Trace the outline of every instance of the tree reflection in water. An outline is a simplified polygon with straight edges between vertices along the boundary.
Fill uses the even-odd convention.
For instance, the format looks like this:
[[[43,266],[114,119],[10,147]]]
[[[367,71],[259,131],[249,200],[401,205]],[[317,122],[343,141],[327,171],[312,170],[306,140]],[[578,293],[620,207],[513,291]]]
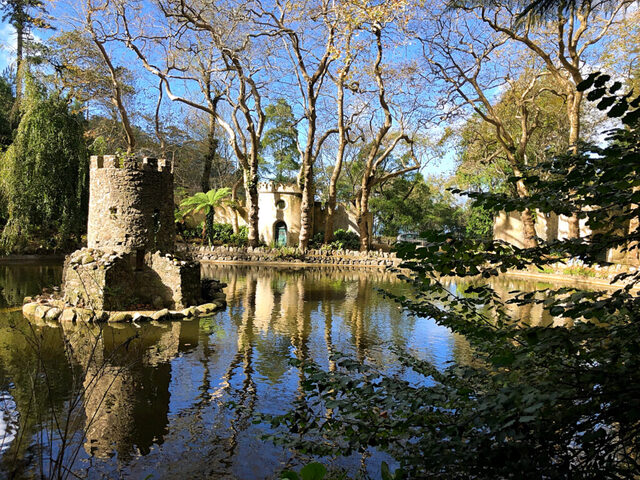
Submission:
[[[11,465],[6,454],[1,460],[3,470],[10,471],[22,460],[24,469],[36,474],[46,462],[37,463],[27,452],[68,416],[70,435],[51,435],[51,445],[39,445],[44,457],[62,458],[72,474],[96,478],[126,475],[131,477],[248,478],[268,478],[296,459],[294,455],[259,438],[269,431],[265,424],[253,424],[254,413],[283,413],[301,393],[302,374],[289,360],[312,360],[331,370],[337,368],[331,354],[338,352],[347,353],[382,370],[403,376],[391,347],[406,348],[441,365],[465,351],[464,339],[453,338],[448,331],[424,319],[409,318],[397,305],[376,292],[378,288],[403,292],[408,287],[389,273],[362,269],[283,269],[208,265],[203,268],[204,276],[225,281],[228,309],[203,320],[135,325],[97,325],[75,324],[31,326],[20,316],[0,317],[0,391],[12,382],[16,385],[12,392],[21,415],[22,440],[13,442],[9,452],[15,461]],[[30,380],[40,365],[46,366],[46,375],[55,378],[53,391],[33,390]],[[355,457],[344,465],[355,470],[376,460]],[[39,349],[30,348],[35,338],[40,339]],[[63,457],[56,453],[65,448],[71,453]]]

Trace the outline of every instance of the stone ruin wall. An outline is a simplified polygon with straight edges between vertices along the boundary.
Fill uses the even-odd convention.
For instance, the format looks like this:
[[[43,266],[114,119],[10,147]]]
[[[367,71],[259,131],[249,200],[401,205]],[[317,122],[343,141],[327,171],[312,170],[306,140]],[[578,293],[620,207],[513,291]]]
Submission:
[[[149,258],[149,265],[154,276],[156,277],[155,282],[160,286],[171,287],[165,288],[161,296],[165,306],[172,308],[182,308],[199,303],[201,291],[201,284],[200,263],[188,260],[180,260],[173,256],[168,254],[163,254],[156,252]],[[155,290],[160,292],[160,287]]]
[[[493,239],[501,240],[523,249],[524,228],[519,211],[507,212],[502,211],[494,217],[493,232]],[[536,235],[543,240],[549,242],[556,240],[564,240],[569,238],[569,217],[553,213],[545,214],[541,212],[537,212],[535,225]],[[640,249],[635,245],[631,245],[627,248],[609,249],[605,261],[619,264],[640,265]],[[591,229],[586,225],[587,219],[583,217],[580,221],[580,236],[585,237],[592,234]],[[627,225],[626,229],[630,234],[637,226],[632,223]]]
[[[97,249],[86,248],[75,252],[67,257],[63,274],[65,285],[64,300],[70,305],[101,311],[105,310],[110,311],[127,309],[136,304],[151,305],[155,308],[183,309],[199,303],[201,291],[200,264],[191,260],[178,259],[171,254],[157,252],[153,254],[147,254],[145,264],[141,266],[136,265],[135,255],[128,253],[107,253]]]
[[[301,223],[300,214],[302,206],[302,191],[297,185],[291,184],[283,184],[268,182],[258,182],[258,200],[259,218],[258,227],[260,240],[270,246],[275,240],[275,227],[278,222],[285,222],[287,229],[287,246],[294,246],[298,244],[301,227]],[[277,208],[278,201],[284,201],[284,208]]]
[[[199,264],[188,259],[178,259],[170,253],[174,250],[175,235],[173,185],[173,173],[169,161],[146,158],[139,160],[110,156],[91,156],[88,232],[88,247],[77,251],[68,256],[64,269],[65,301],[70,305],[97,310],[123,310],[137,304],[150,305],[157,309],[168,308],[181,309],[199,303],[201,291]]]
[[[173,186],[173,175],[171,163],[164,160],[145,158],[140,162],[133,159],[120,159],[115,156],[91,156],[89,216],[88,221],[88,247],[121,252],[133,252],[137,250],[153,251],[158,250],[170,252],[173,248],[175,236]]]

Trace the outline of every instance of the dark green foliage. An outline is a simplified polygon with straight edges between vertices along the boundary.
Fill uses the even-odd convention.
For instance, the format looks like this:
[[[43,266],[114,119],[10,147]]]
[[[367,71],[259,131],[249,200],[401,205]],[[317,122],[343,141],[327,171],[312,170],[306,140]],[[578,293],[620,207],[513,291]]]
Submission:
[[[462,208],[456,204],[453,198],[446,190],[445,185],[437,186],[433,181],[429,183],[419,174],[395,178],[387,184],[380,191],[376,191],[370,202],[370,207],[375,219],[376,234],[395,237],[399,232],[418,232],[432,230],[460,233],[464,231]]]
[[[248,230],[246,226],[239,227],[239,232],[234,234],[232,224],[214,223],[211,230],[212,234],[212,242],[216,244],[220,244],[238,246],[246,245],[247,241]]]
[[[209,190],[207,193],[199,192],[190,197],[185,198],[180,204],[180,210],[177,214],[177,220],[183,219],[186,216],[192,214],[205,213],[205,220],[203,224],[202,238],[207,240],[210,246],[214,242],[213,231],[215,212],[215,208],[221,206],[230,202],[229,198],[232,190],[225,186],[224,188]]]
[[[13,92],[11,83],[4,77],[0,76],[0,152],[4,151],[12,142],[12,134],[13,130],[11,122],[11,112],[13,107],[13,103],[15,99]]]
[[[218,223],[213,223],[211,231],[211,235],[214,242],[227,243],[229,242],[231,237],[233,234],[233,229],[232,225],[228,224]]]
[[[295,180],[296,172],[300,169],[299,160],[300,155],[297,145],[297,131],[295,127],[295,120],[292,109],[285,99],[280,98],[273,104],[267,106],[265,110],[266,124],[269,129],[265,131],[261,143],[262,151],[268,158],[269,166],[267,167],[268,173],[276,182],[289,183]]]
[[[228,244],[235,246],[248,246],[248,227],[245,225],[239,227],[239,232],[231,235],[229,239]]]
[[[309,242],[309,248],[316,249],[320,248],[323,245],[324,241],[324,232],[316,232],[312,237]]]
[[[325,467],[321,463],[313,462],[306,465],[301,469],[299,473],[292,471],[287,471],[283,472],[280,476],[281,479],[298,480],[322,480],[326,477],[327,471]]]
[[[46,27],[47,25],[41,14],[43,11],[43,2],[40,0],[0,0],[0,9],[3,13],[1,17],[3,21],[7,22],[15,28],[25,28],[30,26],[41,27]],[[35,10],[35,14],[31,13]]]
[[[86,227],[88,192],[88,158],[83,136],[83,119],[70,112],[66,100],[55,93],[49,93],[32,79],[27,78],[27,87],[22,106],[23,114],[13,143],[3,155],[2,169],[3,191],[7,200],[8,222],[2,234],[3,249],[10,251],[34,235],[40,238],[49,238],[49,249],[58,247],[71,236],[79,236]]]
[[[570,286],[533,292],[511,292],[512,298],[506,304],[489,285],[476,284],[457,296],[440,282],[441,275],[492,277],[511,268],[544,267],[560,259],[579,258],[588,262],[600,259],[609,248],[625,248],[640,241],[640,229],[631,226],[640,215],[640,127],[637,114],[640,97],[616,97],[608,111],[611,116],[622,118],[627,127],[609,132],[607,146],[582,145],[579,153],[551,159],[544,168],[554,174],[543,180],[532,171],[522,179],[537,188],[530,198],[512,198],[505,195],[473,193],[478,205],[489,211],[522,209],[526,206],[567,214],[578,210],[596,234],[523,250],[504,243],[431,233],[424,249],[405,243],[400,252],[413,275],[405,278],[419,290],[416,298],[395,297],[412,314],[432,318],[468,340],[474,357],[441,369],[404,351],[397,352],[402,364],[427,379],[421,386],[389,377],[348,357],[335,355],[337,369],[328,372],[313,364],[303,364],[305,392],[292,412],[272,420],[274,426],[285,425],[291,433],[286,442],[307,454],[330,455],[363,452],[372,447],[392,454],[410,478],[571,478],[616,479],[640,477],[640,296],[631,288],[640,281],[640,273],[621,273],[616,280],[627,282],[627,286],[607,291],[584,291]],[[562,327],[543,327],[517,323],[509,316],[512,305],[527,307],[537,305],[565,322]],[[607,81],[594,87],[605,90]]]
[[[339,229],[334,232],[333,241],[331,244],[332,247],[336,249],[355,250],[359,250],[360,242],[359,235],[352,231],[347,231],[343,229]]]
[[[491,239],[493,232],[493,213],[480,207],[472,204],[468,206],[466,214],[466,236],[484,239]]]

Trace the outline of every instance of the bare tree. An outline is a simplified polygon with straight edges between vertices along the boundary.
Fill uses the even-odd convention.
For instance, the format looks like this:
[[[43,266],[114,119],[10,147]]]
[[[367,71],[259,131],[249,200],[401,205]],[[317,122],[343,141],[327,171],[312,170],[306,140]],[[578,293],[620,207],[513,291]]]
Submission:
[[[301,226],[298,246],[302,251],[307,248],[313,228],[313,210],[315,197],[314,174],[314,166],[324,143],[329,136],[337,132],[336,128],[330,125],[323,130],[319,129],[318,120],[318,104],[332,60],[336,31],[336,23],[333,4],[328,0],[320,0],[320,2],[307,1],[300,4],[277,4],[275,11],[264,9],[262,3],[257,4],[258,26],[269,35],[278,37],[283,40],[287,57],[290,59],[298,89],[300,102],[303,108],[306,127],[304,147],[301,151],[301,167],[298,179],[302,191],[301,214]],[[306,16],[306,20],[301,22],[298,17],[304,12],[314,12]]]
[[[624,10],[635,2],[632,0],[622,0],[614,4],[610,2],[573,2],[561,1],[557,3],[555,15],[551,15],[551,10],[544,18],[538,18],[532,13],[522,16],[520,12],[514,10],[510,2],[495,2],[491,8],[482,7],[470,10],[476,13],[482,21],[507,39],[524,47],[532,54],[542,61],[547,70],[559,87],[558,95],[564,95],[569,126],[568,139],[571,151],[577,152],[578,143],[581,139],[581,112],[584,93],[576,89],[577,85],[584,80],[584,72],[592,67],[588,63],[592,47],[605,38],[612,26],[622,20]],[[579,220],[577,212],[571,217],[569,227],[569,238],[576,238],[580,236]]]
[[[525,83],[515,90],[514,70],[508,64],[512,57],[502,49],[506,41],[480,28],[474,18],[459,11],[446,16],[433,17],[433,34],[426,37],[420,37],[424,50],[424,56],[430,67],[428,73],[444,81],[443,100],[449,103],[449,110],[445,118],[469,107],[485,122],[490,125],[501,152],[516,176],[520,176],[527,163],[527,147],[533,133],[539,126],[539,110],[536,104],[536,98],[541,89],[539,80],[540,74],[533,73]],[[537,246],[534,217],[528,208],[521,212],[524,232],[524,246],[531,247]],[[496,101],[489,97],[492,92],[505,88],[518,91],[511,99],[515,106],[515,111],[506,111],[496,108]],[[529,190],[520,179],[514,186],[518,196],[529,196]],[[495,58],[502,57],[507,59],[501,69],[496,68]],[[514,126],[508,117],[514,113],[518,121]]]
[[[126,5],[122,4],[119,9],[121,18],[125,28],[125,42],[137,55],[147,70],[156,75],[164,82],[165,91],[170,99],[205,112],[225,131],[244,174],[244,183],[248,206],[249,244],[256,247],[259,243],[258,220],[258,195],[257,190],[260,143],[265,121],[262,105],[261,82],[259,78],[262,72],[260,58],[265,52],[258,54],[255,36],[247,26],[251,24],[250,14],[242,5],[220,9],[214,4],[199,5],[183,0],[169,1],[157,4],[167,22],[168,31],[163,35],[154,35],[141,29],[135,35],[131,28]],[[203,34],[213,48],[209,51],[211,55],[207,61],[200,58],[196,66],[197,76],[193,76],[193,65],[186,67],[173,61],[175,56],[165,56],[169,61],[162,67],[152,62],[146,51],[146,47],[162,44],[168,49],[173,49],[177,38],[193,52],[201,51]],[[197,82],[205,98],[175,94],[172,85],[177,82]],[[224,81],[219,83],[223,89],[215,90],[210,78],[213,73],[223,75]],[[230,108],[226,121],[219,112],[218,103],[222,98]],[[214,125],[210,123],[211,141],[215,142]]]
[[[337,200],[337,186],[342,170],[347,144],[351,142],[349,135],[349,125],[353,119],[348,119],[345,110],[345,91],[352,64],[355,59],[355,55],[348,55],[338,72],[335,81],[337,89],[337,96],[336,100],[337,108],[337,118],[338,126],[337,130],[338,144],[335,157],[335,161],[329,181],[326,205],[326,212],[324,238],[324,243],[329,243],[333,240],[334,217],[336,212]]]
[[[136,142],[132,126],[123,99],[123,90],[118,69],[112,61],[111,55],[106,46],[107,43],[117,41],[119,37],[118,21],[114,21],[113,12],[114,6],[111,0],[86,0],[84,6],[85,10],[84,27],[98,51],[110,75],[111,83],[111,101],[118,112],[124,129],[127,142],[127,153],[130,154],[135,150]]]
[[[370,231],[372,227],[370,217],[369,202],[374,187],[390,179],[420,169],[420,164],[412,149],[413,141],[406,131],[404,123],[400,122],[396,130],[392,129],[394,117],[388,100],[382,65],[384,48],[382,38],[382,28],[380,24],[373,23],[372,27],[376,56],[373,68],[373,76],[377,89],[377,103],[383,118],[383,123],[376,129],[370,121],[370,129],[373,139],[367,146],[368,151],[364,163],[359,189],[356,193],[357,222],[360,235],[360,248],[364,251],[370,249],[371,245]],[[397,159],[397,166],[384,168],[393,153],[401,143],[409,147],[408,152]]]

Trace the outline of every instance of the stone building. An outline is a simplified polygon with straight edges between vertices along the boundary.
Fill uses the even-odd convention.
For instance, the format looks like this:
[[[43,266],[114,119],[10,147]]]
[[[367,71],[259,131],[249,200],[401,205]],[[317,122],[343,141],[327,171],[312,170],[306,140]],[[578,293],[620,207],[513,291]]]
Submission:
[[[520,248],[524,248],[524,228],[519,211],[507,212],[502,211],[494,217],[493,230],[494,239],[502,240]],[[537,211],[535,218],[535,226],[536,236],[547,243],[556,240],[564,240],[569,238],[569,217],[552,213],[544,213]],[[631,246],[627,248],[610,249],[603,260],[613,263],[636,265],[640,264],[640,249]],[[580,237],[590,236],[593,231],[586,225],[587,219],[580,219]],[[634,224],[629,224],[626,228],[631,232],[638,226]]]
[[[139,160],[109,156],[92,156],[90,167],[90,193],[88,225],[88,247],[75,252],[66,259],[64,273],[65,300],[68,304],[96,310],[123,310],[135,304],[151,305],[155,308],[184,308],[198,303],[201,295],[200,263],[187,259],[179,259],[172,255],[175,237],[173,186],[173,171],[170,162],[148,158]]]
[[[302,202],[302,190],[295,184],[283,184],[271,182],[259,182],[258,187],[258,200],[259,216],[258,227],[260,241],[267,245],[288,246],[298,246],[301,225],[300,217]],[[355,209],[341,204],[337,206],[334,218],[334,230],[342,229],[359,233]],[[235,212],[229,207],[216,207],[215,216],[216,222],[223,223],[232,223],[232,217],[238,213],[238,222],[240,226],[247,224],[246,211]],[[324,231],[324,223],[326,216],[326,212],[321,203],[316,201],[312,212],[313,220],[313,234]]]

